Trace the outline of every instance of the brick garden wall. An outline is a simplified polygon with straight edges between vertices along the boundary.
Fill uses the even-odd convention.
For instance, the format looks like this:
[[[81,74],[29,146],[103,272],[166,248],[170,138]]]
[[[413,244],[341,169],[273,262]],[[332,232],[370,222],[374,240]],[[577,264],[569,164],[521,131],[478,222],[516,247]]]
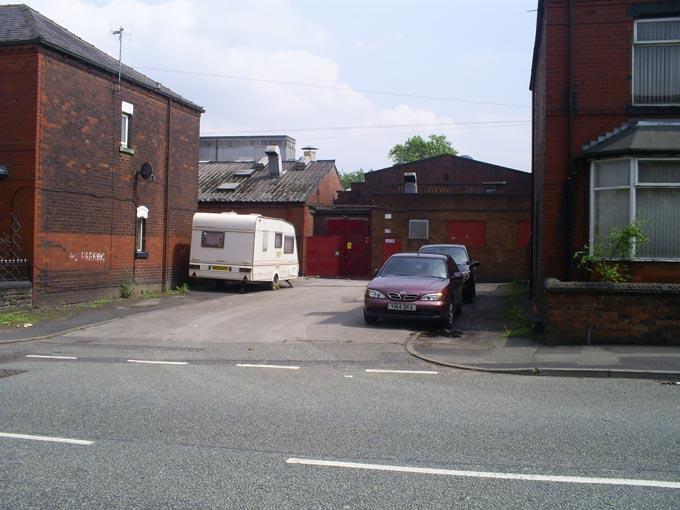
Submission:
[[[23,309],[31,308],[32,304],[32,288],[31,283],[27,281],[7,282],[0,282],[0,312],[4,312]]]
[[[554,344],[567,343],[587,343],[589,336],[592,343],[670,344],[680,345],[680,284],[624,284],[561,282],[555,279],[547,279],[544,283],[544,323],[546,342]]]
[[[186,278],[192,217],[196,207],[198,159],[199,112],[125,81],[119,91],[115,77],[91,68],[69,58],[41,48],[39,61],[40,75],[38,153],[39,172],[36,178],[38,215],[34,261],[34,298],[39,302],[64,301],[80,301],[104,294],[113,294],[124,280],[133,280],[148,285],[171,287]],[[139,204],[149,208],[146,244],[148,259],[135,259],[136,208]],[[134,150],[134,155],[119,151],[121,101],[133,103],[134,110],[130,126],[130,145]],[[154,167],[155,180],[136,178],[135,174],[146,161]]]

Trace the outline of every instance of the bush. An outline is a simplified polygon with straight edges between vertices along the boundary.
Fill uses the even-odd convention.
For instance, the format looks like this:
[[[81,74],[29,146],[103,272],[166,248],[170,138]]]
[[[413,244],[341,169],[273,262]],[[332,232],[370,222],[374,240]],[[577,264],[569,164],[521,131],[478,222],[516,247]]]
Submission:
[[[649,241],[642,227],[647,223],[636,220],[622,229],[612,229],[604,240],[597,239],[592,246],[586,244],[581,250],[576,252],[573,257],[580,269],[598,276],[602,281],[616,283],[628,282],[631,278],[630,271],[625,262],[633,256],[635,247]]]

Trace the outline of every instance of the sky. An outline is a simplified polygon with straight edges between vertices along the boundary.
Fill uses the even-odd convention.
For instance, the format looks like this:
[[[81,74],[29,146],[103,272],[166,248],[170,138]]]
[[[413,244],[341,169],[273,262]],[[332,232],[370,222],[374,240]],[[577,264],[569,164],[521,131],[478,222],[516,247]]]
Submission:
[[[460,155],[525,171],[531,169],[531,96],[529,87],[537,0],[244,0],[240,1],[184,0],[25,0],[26,4],[117,59],[120,41],[111,33],[121,25],[124,29],[122,61],[206,109],[201,119],[201,135],[286,134],[296,139],[297,151],[308,145],[318,147],[318,159],[335,159],[340,171],[368,170],[389,167],[388,150],[414,135],[445,134]]]

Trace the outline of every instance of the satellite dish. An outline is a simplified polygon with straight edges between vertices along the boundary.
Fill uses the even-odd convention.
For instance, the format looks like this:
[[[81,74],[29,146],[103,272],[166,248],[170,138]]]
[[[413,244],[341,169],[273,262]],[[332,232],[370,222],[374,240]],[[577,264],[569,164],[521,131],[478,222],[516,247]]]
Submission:
[[[146,162],[144,163],[143,163],[138,173],[142,178],[146,180],[153,176],[153,168],[150,163]]]

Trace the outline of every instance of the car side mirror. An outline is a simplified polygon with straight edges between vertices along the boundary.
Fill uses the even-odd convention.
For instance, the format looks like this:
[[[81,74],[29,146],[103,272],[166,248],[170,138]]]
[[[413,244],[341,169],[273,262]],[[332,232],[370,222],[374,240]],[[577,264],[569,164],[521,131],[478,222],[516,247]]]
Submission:
[[[478,261],[475,261],[471,262],[470,266],[473,267],[478,267],[480,266],[480,262]]]
[[[461,272],[452,272],[450,276],[451,279],[454,280],[463,280],[465,275]]]
[[[380,268],[375,268],[377,269],[374,269],[373,273],[373,277],[376,277],[378,275],[379,269]]]

